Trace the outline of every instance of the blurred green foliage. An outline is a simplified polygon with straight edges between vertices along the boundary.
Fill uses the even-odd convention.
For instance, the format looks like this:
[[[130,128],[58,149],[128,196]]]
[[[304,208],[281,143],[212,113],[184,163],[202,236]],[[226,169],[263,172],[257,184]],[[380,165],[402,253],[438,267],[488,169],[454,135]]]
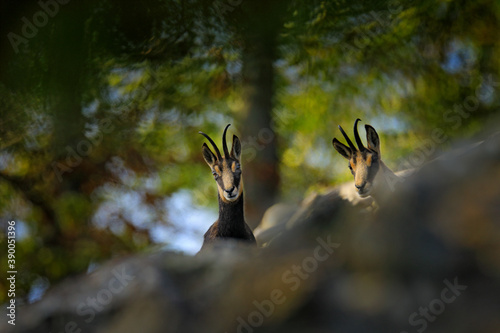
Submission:
[[[215,186],[199,152],[203,138],[196,133],[201,129],[219,142],[223,125],[233,122],[235,134],[247,125],[238,121],[245,102],[240,93],[246,82],[241,73],[246,53],[241,37],[252,32],[263,39],[273,22],[264,21],[257,25],[246,13],[250,5],[244,1],[234,7],[224,0],[204,1],[145,0],[141,1],[96,0],[58,5],[58,11],[25,42],[15,45],[7,37],[11,32],[23,37],[23,17],[30,19],[41,9],[38,3],[8,1],[1,5],[0,108],[0,211],[2,229],[7,219],[22,222],[17,245],[18,295],[25,299],[33,283],[55,282],[68,275],[83,272],[102,260],[148,248],[152,243],[151,227],[170,224],[162,201],[181,189],[189,189],[194,203],[217,210]],[[344,160],[332,150],[331,139],[340,136],[337,127],[340,123],[349,133],[356,117],[373,125],[381,135],[383,159],[396,170],[402,157],[409,155],[439,127],[449,139],[437,149],[443,150],[456,139],[476,135],[496,114],[499,104],[499,40],[500,7],[497,1],[309,1],[270,1],[283,24],[277,29],[272,122],[269,126],[278,141],[281,198],[298,201],[309,191],[317,191],[350,179]],[[147,223],[139,223],[124,209],[116,207],[117,193],[133,193],[148,212]],[[454,110],[469,103],[473,110],[465,116]],[[6,301],[4,278],[0,281],[0,302]],[[100,209],[109,212],[103,220],[95,217]],[[0,247],[6,248],[4,235],[0,235]],[[1,256],[0,267],[6,267],[6,258]]]

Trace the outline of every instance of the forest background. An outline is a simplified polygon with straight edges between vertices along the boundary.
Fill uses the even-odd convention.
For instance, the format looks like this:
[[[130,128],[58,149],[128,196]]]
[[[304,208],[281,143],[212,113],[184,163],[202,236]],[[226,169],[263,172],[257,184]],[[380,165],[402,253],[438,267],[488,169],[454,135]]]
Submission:
[[[223,127],[230,122],[229,135],[238,134],[243,144],[243,167],[247,220],[252,227],[257,226],[266,208],[279,201],[297,203],[310,192],[326,190],[351,178],[345,162],[332,148],[332,137],[339,137],[338,124],[349,132],[356,117],[374,126],[381,137],[383,160],[394,170],[421,166],[424,162],[469,140],[480,140],[488,135],[491,124],[498,123],[500,50],[499,46],[500,2],[492,0],[468,1],[370,1],[156,0],[134,1],[104,0],[81,1],[45,0],[37,1],[3,1],[0,6],[0,228],[7,231],[7,221],[16,220],[16,260],[18,267],[17,294],[25,303],[37,300],[49,286],[68,276],[90,271],[109,258],[163,248],[195,253],[201,245],[203,233],[217,217],[216,186],[200,152],[204,139],[197,131],[205,131],[220,145]],[[0,303],[5,302],[8,289],[1,269]],[[6,249],[6,234],[0,234],[0,248]],[[7,267],[7,256],[1,255],[0,266]]]

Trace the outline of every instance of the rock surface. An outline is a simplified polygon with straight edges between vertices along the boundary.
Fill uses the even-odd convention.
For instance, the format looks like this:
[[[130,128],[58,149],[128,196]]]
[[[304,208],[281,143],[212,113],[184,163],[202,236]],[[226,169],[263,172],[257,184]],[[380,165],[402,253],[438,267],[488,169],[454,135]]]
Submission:
[[[322,208],[321,214],[284,232],[266,247],[257,249],[226,241],[194,257],[173,253],[143,254],[109,262],[90,274],[70,279],[50,290],[41,301],[19,309],[15,330],[3,320],[0,324],[0,332],[117,332],[246,332],[450,332],[459,333],[472,332],[499,333],[500,329],[500,142],[498,135],[462,155],[436,161],[405,179],[400,189],[380,205],[380,209],[371,214],[336,206]]]

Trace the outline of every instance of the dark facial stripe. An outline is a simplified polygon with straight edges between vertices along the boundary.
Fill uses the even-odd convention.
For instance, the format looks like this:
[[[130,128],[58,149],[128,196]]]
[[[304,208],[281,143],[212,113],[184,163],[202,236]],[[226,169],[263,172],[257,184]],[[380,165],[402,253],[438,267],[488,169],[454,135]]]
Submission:
[[[216,180],[220,188],[224,190],[230,189],[232,186],[239,187],[241,180],[241,171],[236,168],[238,162],[233,160],[224,158],[220,164],[214,166],[214,171],[220,176]],[[228,175],[229,172],[232,176],[232,180],[231,184],[224,184],[224,175]]]

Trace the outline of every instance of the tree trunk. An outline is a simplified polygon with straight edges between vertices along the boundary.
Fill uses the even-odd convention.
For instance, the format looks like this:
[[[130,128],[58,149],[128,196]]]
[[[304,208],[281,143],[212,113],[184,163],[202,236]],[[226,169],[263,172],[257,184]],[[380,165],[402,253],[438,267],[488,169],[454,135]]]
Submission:
[[[266,209],[274,203],[278,193],[280,181],[278,169],[277,140],[271,122],[272,116],[274,89],[274,78],[275,74],[273,64],[276,58],[276,41],[281,25],[281,17],[283,17],[283,1],[255,1],[245,6],[245,25],[246,29],[242,32],[244,45],[242,60],[243,64],[242,70],[243,82],[242,92],[244,103],[241,122],[243,135],[243,162],[246,197],[245,206],[246,221],[253,228],[258,225]]]
[[[77,151],[79,142],[84,138],[85,122],[82,112],[82,93],[85,84],[88,80],[85,65],[86,58],[88,51],[85,47],[85,6],[77,3],[73,3],[65,8],[65,14],[55,17],[55,28],[50,43],[48,75],[49,79],[49,104],[52,112],[54,124],[54,140],[52,146],[58,156],[65,156],[67,152],[67,146]]]

